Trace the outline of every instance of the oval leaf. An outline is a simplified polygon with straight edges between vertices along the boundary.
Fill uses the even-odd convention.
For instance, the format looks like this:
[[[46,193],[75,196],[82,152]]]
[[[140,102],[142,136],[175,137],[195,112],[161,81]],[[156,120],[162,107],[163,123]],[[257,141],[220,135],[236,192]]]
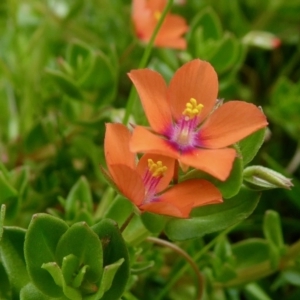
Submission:
[[[62,289],[56,285],[51,275],[44,269],[42,269],[42,264],[55,261],[55,252],[58,242],[61,237],[68,229],[68,225],[63,221],[50,215],[44,214],[35,214],[33,217],[26,233],[24,250],[27,267],[30,277],[38,289],[39,289],[45,294],[51,297],[58,297],[63,294]]]
[[[118,269],[115,275],[110,288],[105,293],[101,299],[106,300],[119,299],[123,293],[129,276],[129,260],[128,251],[124,240],[118,228],[116,223],[112,220],[108,219],[103,219],[98,223],[92,226],[92,230],[98,235],[102,242],[103,246],[103,254],[104,266],[108,266],[114,264],[118,261],[123,258],[125,260]]]
[[[21,288],[29,282],[29,277],[26,269],[26,265],[24,255],[24,245],[25,235],[26,231],[24,229],[15,227],[3,227],[3,234],[0,245],[0,253],[1,261],[8,276],[11,284],[15,290],[20,291]]]
[[[62,265],[64,257],[68,257],[71,253],[78,258],[80,266],[87,265],[89,266],[86,273],[86,279],[91,282],[97,282],[100,278],[102,274],[102,246],[100,241],[98,237],[90,228],[85,222],[81,222],[73,225],[63,234],[57,246],[55,256],[56,256],[56,260],[59,265]]]

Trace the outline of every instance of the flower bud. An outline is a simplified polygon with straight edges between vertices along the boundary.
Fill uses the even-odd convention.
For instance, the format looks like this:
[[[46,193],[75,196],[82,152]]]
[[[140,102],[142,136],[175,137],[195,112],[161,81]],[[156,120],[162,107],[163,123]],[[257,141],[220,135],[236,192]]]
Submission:
[[[244,184],[248,187],[252,189],[259,190],[264,190],[277,188],[281,188],[290,189],[293,185],[290,179],[275,171],[265,167],[259,166],[250,166],[245,169],[243,173]]]
[[[278,37],[273,34],[269,32],[261,31],[251,31],[246,35],[245,35],[243,39],[243,43],[250,46],[255,46],[264,49],[268,50],[272,50],[277,48],[281,45],[281,41]]]

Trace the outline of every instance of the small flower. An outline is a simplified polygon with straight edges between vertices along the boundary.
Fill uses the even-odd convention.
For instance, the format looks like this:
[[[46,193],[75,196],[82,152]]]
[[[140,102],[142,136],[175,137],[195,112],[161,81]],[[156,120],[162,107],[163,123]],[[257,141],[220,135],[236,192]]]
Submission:
[[[145,154],[136,164],[136,156],[129,149],[129,141],[132,135],[127,128],[121,124],[106,124],[106,130],[104,146],[107,165],[109,172],[108,177],[114,184],[120,192],[132,202],[142,211],[148,211],[154,213],[178,217],[188,217],[190,212],[193,207],[222,202],[222,197],[220,192],[209,181],[198,179],[192,179],[180,183],[167,189],[174,173],[175,160],[171,158],[156,154]]]
[[[130,71],[129,76],[137,90],[149,122],[152,128],[150,130],[141,126],[136,126],[133,133],[130,146],[132,152],[154,153],[171,157],[179,160],[180,164],[184,166],[190,166],[204,171],[221,180],[225,180],[229,176],[236,153],[235,149],[228,147],[268,124],[265,116],[259,108],[252,104],[240,101],[230,101],[221,105],[217,99],[218,87],[217,75],[211,65],[207,62],[196,59],[178,69],[168,87],[160,73],[147,69]]]
[[[137,35],[140,40],[147,43],[151,37],[164,8],[166,5],[166,0],[133,0],[132,16],[135,29]],[[184,19],[180,16],[168,13],[158,33],[154,42],[154,45],[160,47],[166,47],[178,49],[186,49],[186,40],[181,36],[186,33],[188,29],[188,27]]]

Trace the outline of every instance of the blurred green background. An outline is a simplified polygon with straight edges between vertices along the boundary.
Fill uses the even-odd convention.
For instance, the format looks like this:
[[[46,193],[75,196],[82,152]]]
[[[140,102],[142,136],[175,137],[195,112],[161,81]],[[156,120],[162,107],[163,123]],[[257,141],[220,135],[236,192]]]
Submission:
[[[99,165],[105,166],[103,151],[104,122],[122,122],[131,84],[126,73],[138,67],[144,48],[136,39],[131,19],[131,1],[113,0],[2,0],[0,4],[0,149],[1,167],[0,186],[3,191],[0,202],[7,205],[6,224],[27,227],[32,215],[37,212],[50,211],[63,215],[61,203],[81,176],[87,179],[95,206],[108,195],[109,189],[99,169]],[[275,190],[263,192],[261,201],[253,214],[231,234],[232,243],[248,237],[262,237],[263,214],[268,208],[277,211],[281,217],[285,242],[291,244],[300,238],[300,5],[300,0],[229,0],[188,0],[183,4],[176,0],[172,11],[184,17],[191,27],[187,34],[188,48],[184,51],[154,48],[148,66],[162,73],[169,80],[176,69],[184,63],[194,58],[201,58],[212,63],[219,75],[220,86],[219,97],[228,100],[242,100],[252,102],[262,107],[269,120],[269,130],[264,144],[253,163],[272,168],[293,179],[294,187],[290,190]],[[136,103],[131,118],[132,122],[146,123],[140,105]],[[287,290],[284,299],[296,299],[300,294],[292,288]],[[275,295],[275,288],[270,293],[274,299],[282,299]],[[266,289],[269,290],[270,282],[265,281]],[[300,286],[299,273],[296,286]]]

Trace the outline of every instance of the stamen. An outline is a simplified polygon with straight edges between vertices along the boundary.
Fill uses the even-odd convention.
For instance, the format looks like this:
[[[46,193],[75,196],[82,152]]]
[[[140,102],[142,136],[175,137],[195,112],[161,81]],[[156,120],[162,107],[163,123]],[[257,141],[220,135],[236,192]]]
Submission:
[[[187,121],[192,119],[200,114],[203,107],[204,107],[202,104],[198,104],[196,99],[195,98],[191,98],[186,104],[186,108],[184,110],[182,114],[185,116],[186,116],[185,119]]]
[[[152,159],[148,159],[148,166],[150,173],[151,171],[152,176],[156,178],[163,177],[166,171],[167,171],[167,167],[163,165],[161,161],[157,161],[155,164]]]
[[[159,11],[155,11],[153,15],[154,15],[154,17],[158,22],[161,16],[161,12]]]

